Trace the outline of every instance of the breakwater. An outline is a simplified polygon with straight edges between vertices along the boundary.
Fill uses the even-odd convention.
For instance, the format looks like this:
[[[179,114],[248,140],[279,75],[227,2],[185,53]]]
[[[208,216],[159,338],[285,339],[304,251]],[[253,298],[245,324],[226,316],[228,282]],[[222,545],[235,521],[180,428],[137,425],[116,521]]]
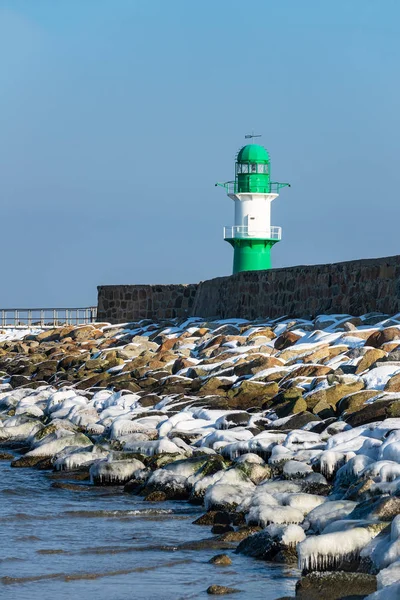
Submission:
[[[374,311],[390,314],[400,312],[400,256],[367,259],[320,265],[307,265],[260,271],[245,272],[188,285],[140,285],[98,286],[98,319],[113,323],[145,318],[164,318],[194,316],[227,318],[236,317],[252,319],[259,317],[274,318],[283,315],[298,318],[313,318],[319,314],[341,313],[359,315]]]

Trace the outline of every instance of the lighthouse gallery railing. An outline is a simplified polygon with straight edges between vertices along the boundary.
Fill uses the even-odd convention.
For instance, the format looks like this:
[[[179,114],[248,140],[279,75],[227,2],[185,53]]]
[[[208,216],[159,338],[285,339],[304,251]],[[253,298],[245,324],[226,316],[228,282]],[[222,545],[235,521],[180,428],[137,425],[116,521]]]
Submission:
[[[282,235],[282,231],[281,227],[275,226],[263,229],[264,230],[255,230],[246,226],[225,226],[224,229],[224,239],[250,238],[255,239],[268,239],[277,241],[281,240]]]

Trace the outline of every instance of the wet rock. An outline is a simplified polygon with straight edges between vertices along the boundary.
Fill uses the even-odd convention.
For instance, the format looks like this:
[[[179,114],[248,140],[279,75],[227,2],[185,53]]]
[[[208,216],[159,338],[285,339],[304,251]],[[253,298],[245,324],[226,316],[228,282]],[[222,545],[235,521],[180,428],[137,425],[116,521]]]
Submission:
[[[13,460],[15,458],[13,454],[6,452],[0,451],[0,460]]]
[[[232,561],[230,557],[225,554],[218,554],[213,557],[208,561],[212,564],[213,564],[221,566],[228,566],[232,564]]]
[[[232,526],[223,524],[214,524],[212,528],[211,529],[211,533],[219,535],[233,531],[235,530]]]
[[[166,501],[168,498],[168,494],[162,491],[154,491],[149,494],[145,497],[145,501],[152,502],[161,502]]]
[[[270,560],[280,551],[280,546],[277,541],[275,541],[267,531],[260,531],[249,536],[242,540],[238,546],[235,552],[241,554],[255,558],[265,560]]]
[[[241,591],[241,590],[224,586],[214,584],[210,586],[209,586],[206,591],[208,595],[223,595],[237,593]]]
[[[199,525],[207,525],[209,526],[214,524],[215,515],[220,511],[210,511],[206,513],[197,518],[192,524]]]
[[[296,585],[296,600],[340,600],[344,597],[349,596],[353,598],[363,598],[377,590],[376,576],[362,573],[351,573],[339,571],[335,572],[313,572],[301,578]]]

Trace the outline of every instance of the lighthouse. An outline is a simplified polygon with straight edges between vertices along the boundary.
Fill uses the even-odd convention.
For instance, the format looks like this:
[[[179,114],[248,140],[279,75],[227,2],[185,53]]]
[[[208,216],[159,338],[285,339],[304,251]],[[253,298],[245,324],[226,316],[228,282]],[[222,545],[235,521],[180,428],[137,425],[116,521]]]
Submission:
[[[274,182],[270,178],[270,157],[268,152],[263,146],[256,144],[249,144],[242,147],[237,154],[235,166],[235,180],[216,184],[226,189],[228,195],[234,202],[234,226],[224,227],[224,239],[234,247],[233,273],[244,271],[271,269],[271,248],[281,240],[282,231],[281,227],[271,226],[271,202],[278,197],[280,189],[291,184]]]

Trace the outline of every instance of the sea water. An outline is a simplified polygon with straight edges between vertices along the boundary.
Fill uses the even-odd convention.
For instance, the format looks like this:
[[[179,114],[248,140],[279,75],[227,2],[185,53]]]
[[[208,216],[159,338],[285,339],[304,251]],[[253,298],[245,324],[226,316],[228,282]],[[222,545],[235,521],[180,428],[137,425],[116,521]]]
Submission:
[[[12,469],[7,461],[0,461],[0,598],[6,600],[69,600],[74,597],[89,600],[185,600],[210,597],[205,590],[212,584],[224,585],[242,590],[235,598],[273,600],[282,596],[294,596],[295,583],[300,574],[296,569],[256,560],[234,553],[234,544],[224,549],[213,547],[210,528],[191,524],[205,509],[182,502],[151,503],[129,493],[124,493],[122,487],[95,487],[86,482],[71,481],[71,489],[62,488],[69,475],[29,469]],[[223,567],[209,564],[210,557],[223,552],[231,557],[233,565]]]

